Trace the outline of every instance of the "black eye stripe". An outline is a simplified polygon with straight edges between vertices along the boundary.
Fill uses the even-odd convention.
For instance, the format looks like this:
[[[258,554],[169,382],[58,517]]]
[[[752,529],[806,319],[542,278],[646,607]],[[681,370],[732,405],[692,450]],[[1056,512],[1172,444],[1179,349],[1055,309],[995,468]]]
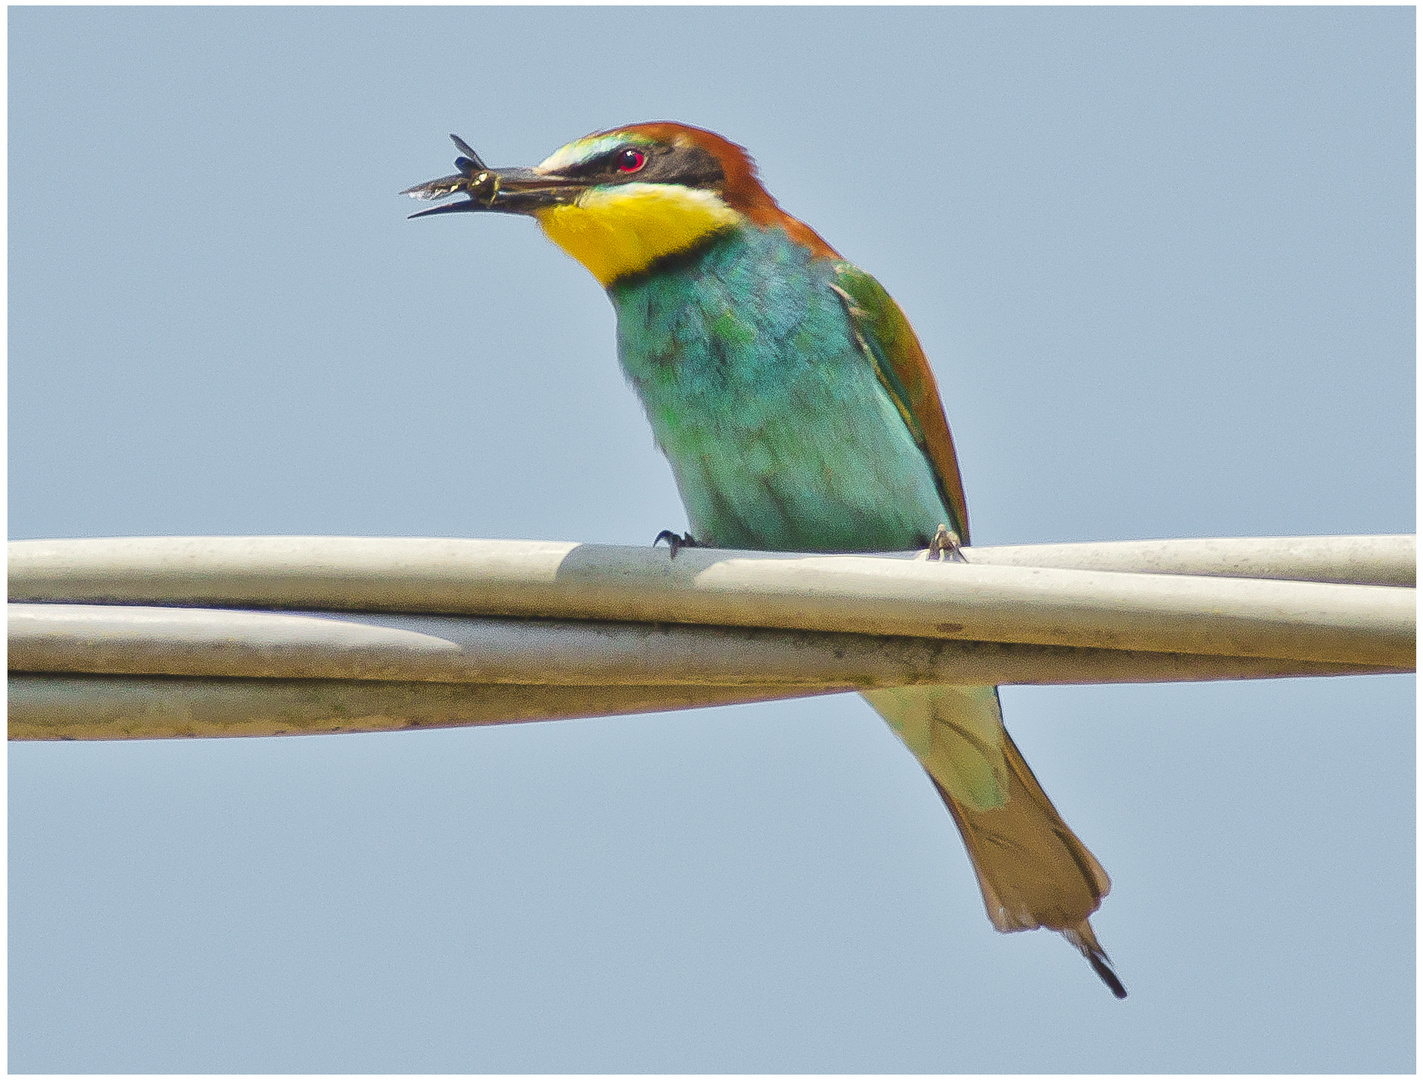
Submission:
[[[566,173],[572,175],[592,175],[612,173],[619,175],[625,175],[622,165],[624,156],[630,153],[640,154],[644,162],[639,169],[650,161],[654,153],[658,152],[658,148],[650,147],[643,148],[624,145],[567,169]]]
[[[566,168],[563,175],[597,181],[643,181],[653,183],[678,183],[696,187],[709,187],[723,180],[723,173],[719,163],[707,152],[698,148],[676,147],[664,144],[629,144],[625,143],[584,162]],[[642,163],[631,169],[623,168],[624,156],[632,153],[642,155]]]

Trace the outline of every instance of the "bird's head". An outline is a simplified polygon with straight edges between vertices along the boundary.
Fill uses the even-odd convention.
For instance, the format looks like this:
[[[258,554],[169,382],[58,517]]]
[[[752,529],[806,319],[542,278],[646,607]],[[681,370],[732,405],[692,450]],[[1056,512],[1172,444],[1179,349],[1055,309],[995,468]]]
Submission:
[[[820,256],[839,257],[811,228],[782,211],[757,178],[754,163],[743,148],[709,131],[672,122],[654,122],[597,133],[568,144],[533,168],[488,168],[463,140],[451,135],[462,156],[456,159],[458,173],[406,189],[410,196],[432,201],[463,193],[468,198],[420,212],[415,217],[454,212],[500,212],[532,215],[555,243],[588,268],[603,286],[647,269],[660,260],[695,247],[719,232],[748,225],[764,228],[780,227]]]

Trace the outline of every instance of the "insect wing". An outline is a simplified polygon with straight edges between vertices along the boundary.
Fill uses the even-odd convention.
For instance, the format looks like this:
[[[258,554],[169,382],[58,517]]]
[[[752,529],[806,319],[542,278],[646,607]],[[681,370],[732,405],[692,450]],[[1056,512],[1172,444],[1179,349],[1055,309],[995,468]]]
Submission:
[[[471,167],[466,173],[466,175],[477,172],[486,171],[487,167],[477,153],[470,145],[457,135],[451,133],[449,136],[464,158],[468,159]],[[461,164],[457,161],[457,167]]]
[[[417,199],[428,201],[436,201],[467,190],[469,185],[469,178],[463,174],[455,174],[433,180],[404,189],[401,193]]]

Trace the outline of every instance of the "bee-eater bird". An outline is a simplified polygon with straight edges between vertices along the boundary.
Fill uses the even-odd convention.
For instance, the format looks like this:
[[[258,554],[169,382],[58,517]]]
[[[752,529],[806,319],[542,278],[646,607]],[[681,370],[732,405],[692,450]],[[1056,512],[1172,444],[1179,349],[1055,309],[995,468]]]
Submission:
[[[874,278],[847,262],[809,226],[786,213],[760,183],[748,153],[715,133],[667,121],[598,132],[568,144],[534,168],[490,168],[457,136],[457,174],[410,188],[404,193],[427,200],[468,196],[412,216],[457,212],[501,212],[532,216],[553,242],[586,267],[606,290],[616,311],[619,358],[674,473],[692,532],[681,543],[728,548],[815,552],[866,552],[955,547],[970,535],[956,454],[933,374],[907,317]],[[944,685],[866,691],[864,696],[921,762],[961,831],[993,926],[1003,932],[1049,927],[1076,947],[1117,997],[1126,995],[1088,921],[1110,888],[1107,873],[1058,815],[1003,725],[997,688]]]

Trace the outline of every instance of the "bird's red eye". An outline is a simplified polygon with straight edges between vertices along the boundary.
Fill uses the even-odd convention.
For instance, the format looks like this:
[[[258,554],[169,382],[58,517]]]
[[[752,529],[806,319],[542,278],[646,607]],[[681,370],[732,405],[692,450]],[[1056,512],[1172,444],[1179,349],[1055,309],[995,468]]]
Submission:
[[[619,171],[623,173],[633,173],[638,171],[645,165],[646,157],[643,152],[632,148],[628,148],[621,151],[617,160]]]

